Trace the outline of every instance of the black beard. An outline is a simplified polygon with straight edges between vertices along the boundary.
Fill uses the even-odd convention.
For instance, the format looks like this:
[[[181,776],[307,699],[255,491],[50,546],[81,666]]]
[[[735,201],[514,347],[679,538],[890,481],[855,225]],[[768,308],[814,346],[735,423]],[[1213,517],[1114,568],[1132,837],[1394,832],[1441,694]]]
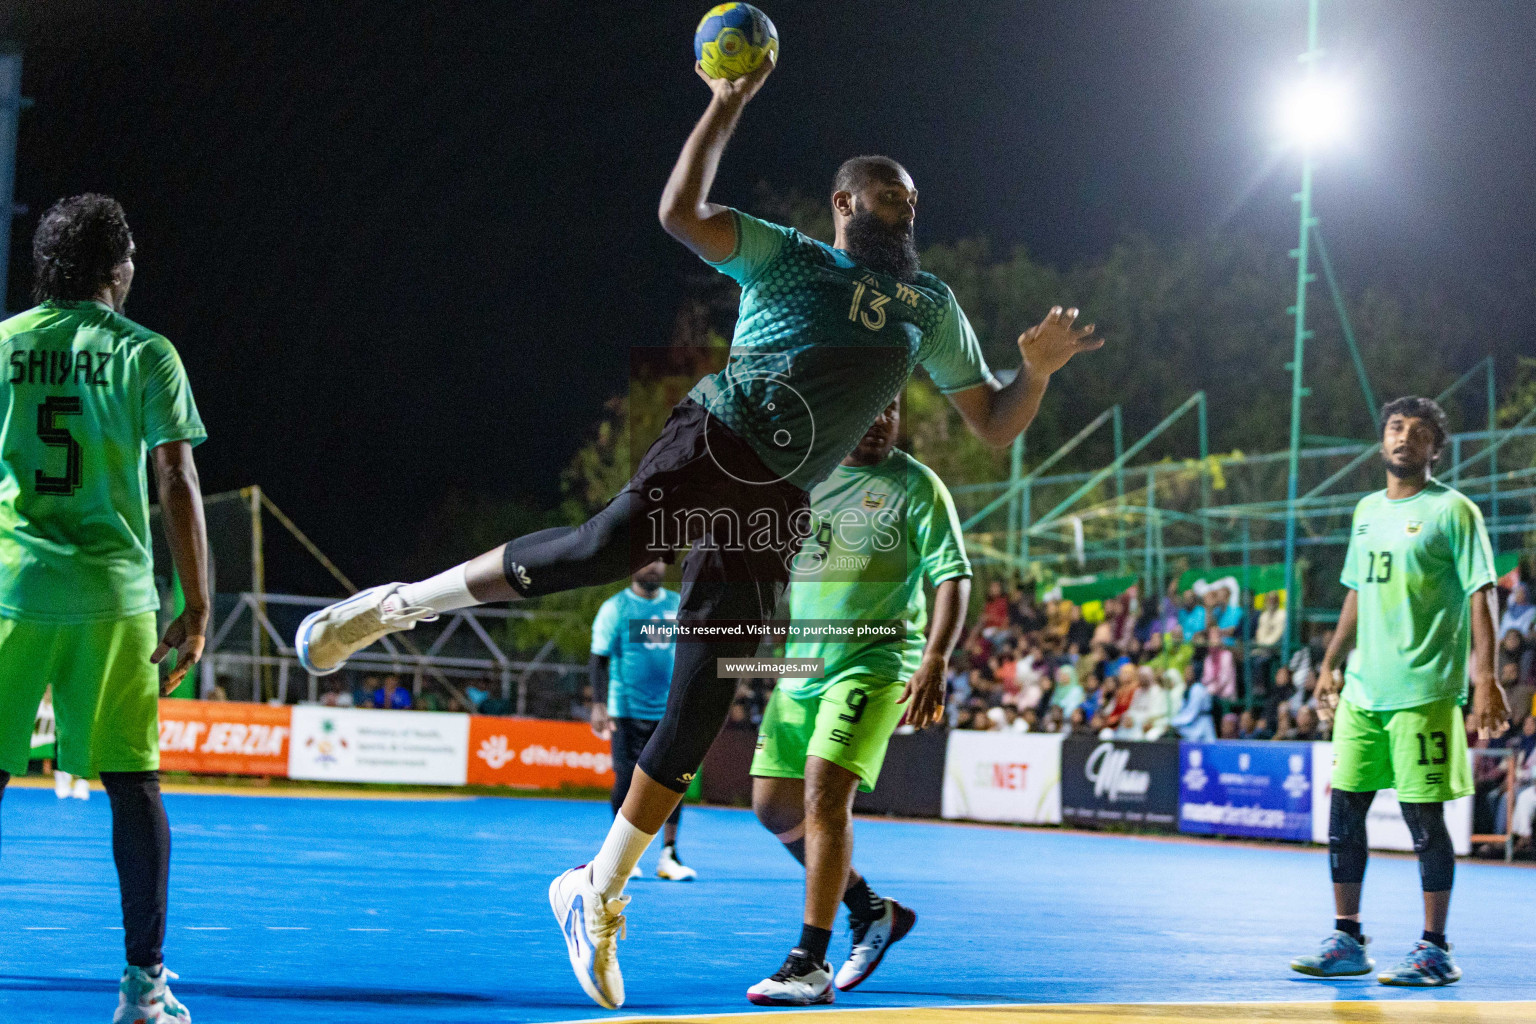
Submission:
[[[1383,461],[1389,474],[1401,480],[1418,480],[1423,478],[1429,463],[1415,465],[1407,463],[1394,462],[1391,457],[1383,455]]]
[[[914,281],[919,269],[919,259],[910,225],[889,225],[870,210],[862,210],[853,214],[845,228],[846,251],[855,259],[871,269],[907,283]]]

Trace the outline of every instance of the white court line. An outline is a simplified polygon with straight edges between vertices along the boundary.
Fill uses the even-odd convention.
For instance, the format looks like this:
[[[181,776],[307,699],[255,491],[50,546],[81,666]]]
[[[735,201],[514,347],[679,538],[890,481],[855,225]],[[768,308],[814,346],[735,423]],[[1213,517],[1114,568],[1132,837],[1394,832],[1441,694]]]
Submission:
[[[303,931],[310,930],[308,926],[270,926],[265,926],[267,930],[278,931]]]
[[[429,928],[424,930],[427,933],[462,933],[466,931],[465,929],[449,928]]]
[[[64,926],[23,926],[22,930],[33,931],[65,931],[70,930]]]
[[[387,932],[392,929],[387,928],[348,927],[348,932]]]
[[[226,926],[184,926],[185,930],[196,931],[227,931],[231,929]]]

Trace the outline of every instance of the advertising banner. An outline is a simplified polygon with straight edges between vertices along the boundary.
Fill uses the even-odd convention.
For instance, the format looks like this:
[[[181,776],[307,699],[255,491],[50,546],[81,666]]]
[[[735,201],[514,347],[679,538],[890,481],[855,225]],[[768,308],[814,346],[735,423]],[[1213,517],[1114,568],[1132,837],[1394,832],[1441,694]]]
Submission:
[[[291,716],[295,709],[285,706],[272,707],[264,704],[163,699],[159,703],[159,740],[162,770],[222,774],[281,776],[288,775]]]
[[[1177,829],[1179,794],[1179,745],[1172,742],[1115,741],[1073,736],[1062,744],[1061,785],[1061,811],[1063,820],[1070,824],[1122,824],[1173,831]]]
[[[1061,735],[958,730],[950,732],[946,751],[941,811],[944,818],[1031,824],[1055,824],[1061,822]]]
[[[334,708],[321,706],[301,705],[293,707],[288,769],[292,778],[319,780],[440,785],[464,785],[466,781],[470,716],[463,714]]]
[[[1374,849],[1410,851],[1414,848],[1394,790],[1378,791],[1367,816],[1367,838],[1369,846]],[[1314,787],[1313,818],[1313,841],[1322,844],[1328,842],[1328,823],[1331,800],[1332,742],[1312,743]],[[1457,855],[1468,855],[1471,851],[1473,796],[1467,796],[1444,804],[1446,824]]]
[[[611,788],[614,780],[609,742],[595,736],[587,722],[548,721],[525,718],[472,716],[469,721],[467,782],[476,785],[492,785],[528,789],[557,789],[565,787]]]
[[[1224,741],[1211,743],[1180,743],[1180,832],[1310,841],[1313,834],[1312,751],[1309,743]]]

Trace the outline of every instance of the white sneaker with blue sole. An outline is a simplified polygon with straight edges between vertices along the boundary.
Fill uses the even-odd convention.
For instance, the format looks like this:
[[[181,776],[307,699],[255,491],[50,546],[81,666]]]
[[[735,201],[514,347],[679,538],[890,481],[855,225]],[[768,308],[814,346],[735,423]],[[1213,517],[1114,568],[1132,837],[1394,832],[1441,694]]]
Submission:
[[[606,1009],[616,1009],[623,1005],[625,998],[624,984],[617,957],[616,943],[625,935],[626,920],[622,912],[631,898],[627,895],[606,899],[591,885],[589,867],[584,865],[565,872],[554,879],[549,888],[550,905],[565,938],[571,967],[580,985],[590,998]]]
[[[342,668],[350,656],[392,633],[414,628],[416,622],[436,620],[439,615],[431,608],[406,606],[398,594],[405,584],[391,583],[362,590],[351,597],[311,613],[301,622],[295,637],[295,647],[298,659],[308,673],[317,676],[329,675]]]
[[[1462,973],[1447,949],[1443,949],[1431,942],[1421,939],[1416,942],[1399,965],[1392,970],[1378,974],[1378,981],[1381,985],[1412,987],[1439,987],[1452,984],[1460,980]]]
[[[1319,954],[1299,957],[1292,960],[1290,965],[1293,970],[1313,977],[1344,977],[1368,974],[1375,966],[1375,962],[1367,956],[1365,947],[1371,941],[1366,936],[1359,939],[1342,930],[1335,930],[1323,939]]]

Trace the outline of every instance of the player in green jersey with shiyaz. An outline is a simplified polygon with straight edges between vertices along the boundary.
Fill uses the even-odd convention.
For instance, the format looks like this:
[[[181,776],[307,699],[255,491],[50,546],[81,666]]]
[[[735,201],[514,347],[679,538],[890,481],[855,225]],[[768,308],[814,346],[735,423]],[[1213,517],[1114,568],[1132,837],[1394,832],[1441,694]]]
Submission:
[[[787,585],[808,512],[807,492],[833,471],[921,364],[975,434],[998,447],[1011,442],[1036,415],[1050,377],[1075,355],[1103,345],[1091,326],[1075,326],[1076,310],[1056,308],[1017,339],[1023,370],[1005,386],[992,375],[965,315],[945,283],[920,271],[912,233],[918,193],[910,175],[889,157],[857,157],[842,164],[832,182],[835,243],[827,245],[711,201],[709,193],[722,155],[745,106],[764,82],[773,64],[767,60],[756,72],[733,81],[705,78],[714,95],[689,136],[661,196],[659,216],[664,229],[743,289],[728,368],[703,380],[680,402],[620,493],[586,524],[523,536],[426,581],[373,587],[305,618],[294,641],[302,663],[316,675],[337,671],[350,655],[386,635],[457,608],[615,582],[659,557],[673,560],[684,547],[679,629],[708,622],[767,623]],[[600,1005],[614,1009],[625,1000],[615,947],[624,930],[625,884],[636,862],[680,801],[731,707],[735,684],[716,677],[716,659],[752,657],[756,635],[736,640],[679,639],[665,715],[643,750],[619,814],[593,860],[555,878],[549,894],[578,984]]]
[[[52,684],[58,766],[72,775],[101,779],[111,802],[114,859],[120,881],[126,960],[114,1022],[167,1024],[191,1019],[170,991],[161,953],[166,929],[170,835],[159,787],[158,696],[172,691],[201,655],[210,607],[206,532],[192,448],[206,438],[181,361],[168,340],[121,315],[134,276],[134,245],[122,208],[110,197],[88,194],[60,201],[42,217],[33,239],[37,306],[0,323],[0,404],[6,412],[0,424],[0,786],[27,770],[33,724],[44,688]],[[161,603],[153,577],[145,453],[153,460],[167,539],[187,602],[157,642],[156,615]],[[162,685],[157,666],[174,649],[177,662]]]
[[[874,973],[891,946],[911,930],[917,915],[895,900],[878,896],[852,865],[852,805],[856,792],[874,790],[893,730],[903,721],[919,729],[938,722],[945,707],[945,665],[963,628],[972,575],[952,497],[936,474],[894,446],[899,431],[899,404],[892,402],[842,463],[809,493],[816,531],[803,544],[787,594],[788,621],[843,620],[898,622],[905,626],[901,637],[862,642],[790,641],[786,658],[822,658],[824,674],[814,679],[780,678],[765,711],[752,764],[754,809],[761,822],[807,868],[802,936],[778,972],[748,989],[748,1000],[763,1006],[832,1003],[836,990],[851,991]],[[835,975],[824,957],[840,899],[848,908],[852,951]],[[924,580],[935,588],[931,620],[924,592]]]
[[[1319,953],[1292,960],[1293,970],[1324,977],[1368,974],[1374,968],[1361,927],[1360,899],[1367,858],[1366,815],[1377,790],[1395,789],[1419,859],[1425,915],[1424,932],[1398,966],[1377,976],[1381,984],[1422,987],[1447,986],[1461,977],[1445,935],[1454,871],[1454,848],[1444,820],[1444,802],[1473,793],[1462,708],[1472,680],[1472,724],[1485,735],[1507,727],[1508,711],[1494,669],[1495,579],[1492,550],[1480,511],[1472,501],[1429,475],[1447,437],[1446,415],[1435,401],[1408,396],[1389,403],[1382,410],[1382,449],[1388,487],[1364,497],[1356,507],[1341,581],[1347,590],[1337,629],[1319,668],[1318,696],[1325,713],[1332,712],[1334,761],[1328,841],[1337,918]],[[1334,673],[1351,642],[1357,649],[1348,661],[1341,694]]]

